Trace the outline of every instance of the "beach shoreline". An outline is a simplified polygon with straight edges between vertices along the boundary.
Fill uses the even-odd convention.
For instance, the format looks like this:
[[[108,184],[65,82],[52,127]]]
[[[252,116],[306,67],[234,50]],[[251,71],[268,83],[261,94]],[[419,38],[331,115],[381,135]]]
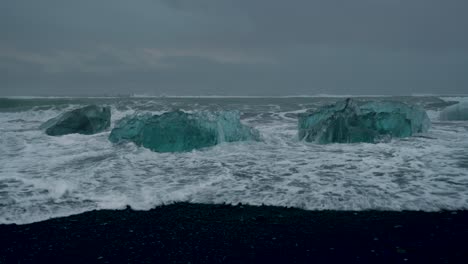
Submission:
[[[122,210],[101,210],[24,225],[0,225],[0,263],[130,263],[256,263],[260,262],[281,263],[327,263],[344,261],[351,263],[467,263],[468,256],[468,211],[421,212],[417,211],[306,211],[300,209],[268,206],[192,204],[188,203],[178,203],[158,207],[148,211],[136,211],[129,208]]]

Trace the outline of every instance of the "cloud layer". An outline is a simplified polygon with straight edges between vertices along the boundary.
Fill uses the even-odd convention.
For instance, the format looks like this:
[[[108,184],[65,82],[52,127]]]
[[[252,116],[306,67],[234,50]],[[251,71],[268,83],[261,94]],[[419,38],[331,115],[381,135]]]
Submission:
[[[212,94],[225,95],[283,95],[327,93],[342,94],[466,93],[468,86],[468,36],[465,32],[468,25],[468,2],[459,0],[313,0],[282,1],[278,0],[150,0],[128,1],[123,0],[77,1],[49,0],[37,1],[17,0],[0,3],[0,95],[93,94],[110,94],[133,93],[188,95]]]

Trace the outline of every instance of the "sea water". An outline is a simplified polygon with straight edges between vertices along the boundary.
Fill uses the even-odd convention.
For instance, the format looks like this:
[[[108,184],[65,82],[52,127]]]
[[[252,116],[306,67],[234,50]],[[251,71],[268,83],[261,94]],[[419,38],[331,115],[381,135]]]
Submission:
[[[411,97],[353,98],[360,101],[383,100],[395,100],[418,105],[426,110],[432,122],[429,132],[419,135],[376,144],[364,143],[319,145],[298,140],[298,114],[341,100],[333,97],[241,98],[194,97],[156,98],[18,98],[0,99],[0,223],[22,224],[99,209],[119,209],[129,206],[137,210],[148,210],[159,205],[180,201],[203,203],[219,203],[288,206],[311,210],[414,210],[433,211],[449,209],[468,209],[468,121],[439,121],[439,114],[448,101],[462,101],[468,98]],[[201,111],[240,111],[242,123],[259,130],[261,141],[231,142],[188,152],[172,153],[158,153],[132,143],[114,144],[107,139],[116,122],[128,115],[149,113],[160,114],[175,110],[191,113]],[[39,127],[42,123],[60,114],[90,104],[112,107],[111,129],[94,135],[73,134],[56,137],[47,136]]]

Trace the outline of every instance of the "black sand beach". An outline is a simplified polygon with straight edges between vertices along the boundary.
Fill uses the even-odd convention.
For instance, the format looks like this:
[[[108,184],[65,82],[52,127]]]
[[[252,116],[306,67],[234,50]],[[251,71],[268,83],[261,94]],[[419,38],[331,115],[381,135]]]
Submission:
[[[177,203],[148,211],[120,210],[102,210],[25,225],[0,225],[0,263],[208,263],[468,263],[468,211],[422,212],[396,212],[374,211],[352,212],[344,211],[306,211],[298,209],[263,206],[259,207],[242,205],[235,206]]]

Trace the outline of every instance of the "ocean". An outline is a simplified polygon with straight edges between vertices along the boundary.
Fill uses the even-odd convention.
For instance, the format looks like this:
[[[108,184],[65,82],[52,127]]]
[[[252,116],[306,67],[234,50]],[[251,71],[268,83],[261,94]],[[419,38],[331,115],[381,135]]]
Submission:
[[[439,121],[439,111],[452,102],[468,100],[467,97],[414,96],[410,97],[356,97],[355,100],[398,100],[425,107],[433,125],[428,133],[377,144],[362,143],[321,145],[299,141],[297,134],[297,114],[345,99],[336,97],[192,97],[40,98],[36,97],[0,98],[0,224],[26,224],[63,216],[67,216],[93,210],[132,208],[136,210],[148,210],[160,205],[181,201],[210,204],[231,204],[270,205],[301,208],[307,210],[389,210],[393,211],[412,210],[421,211],[468,210],[468,122]],[[56,137],[47,136],[39,127],[43,122],[64,112],[91,104],[110,106],[112,110],[112,128],[119,119],[134,113],[147,113],[158,114],[177,109],[188,112],[201,111],[236,110],[240,112],[242,122],[257,129],[261,135],[261,141],[228,143],[184,153],[157,153],[131,143],[114,145],[108,139],[110,130],[93,135],[74,134]]]

